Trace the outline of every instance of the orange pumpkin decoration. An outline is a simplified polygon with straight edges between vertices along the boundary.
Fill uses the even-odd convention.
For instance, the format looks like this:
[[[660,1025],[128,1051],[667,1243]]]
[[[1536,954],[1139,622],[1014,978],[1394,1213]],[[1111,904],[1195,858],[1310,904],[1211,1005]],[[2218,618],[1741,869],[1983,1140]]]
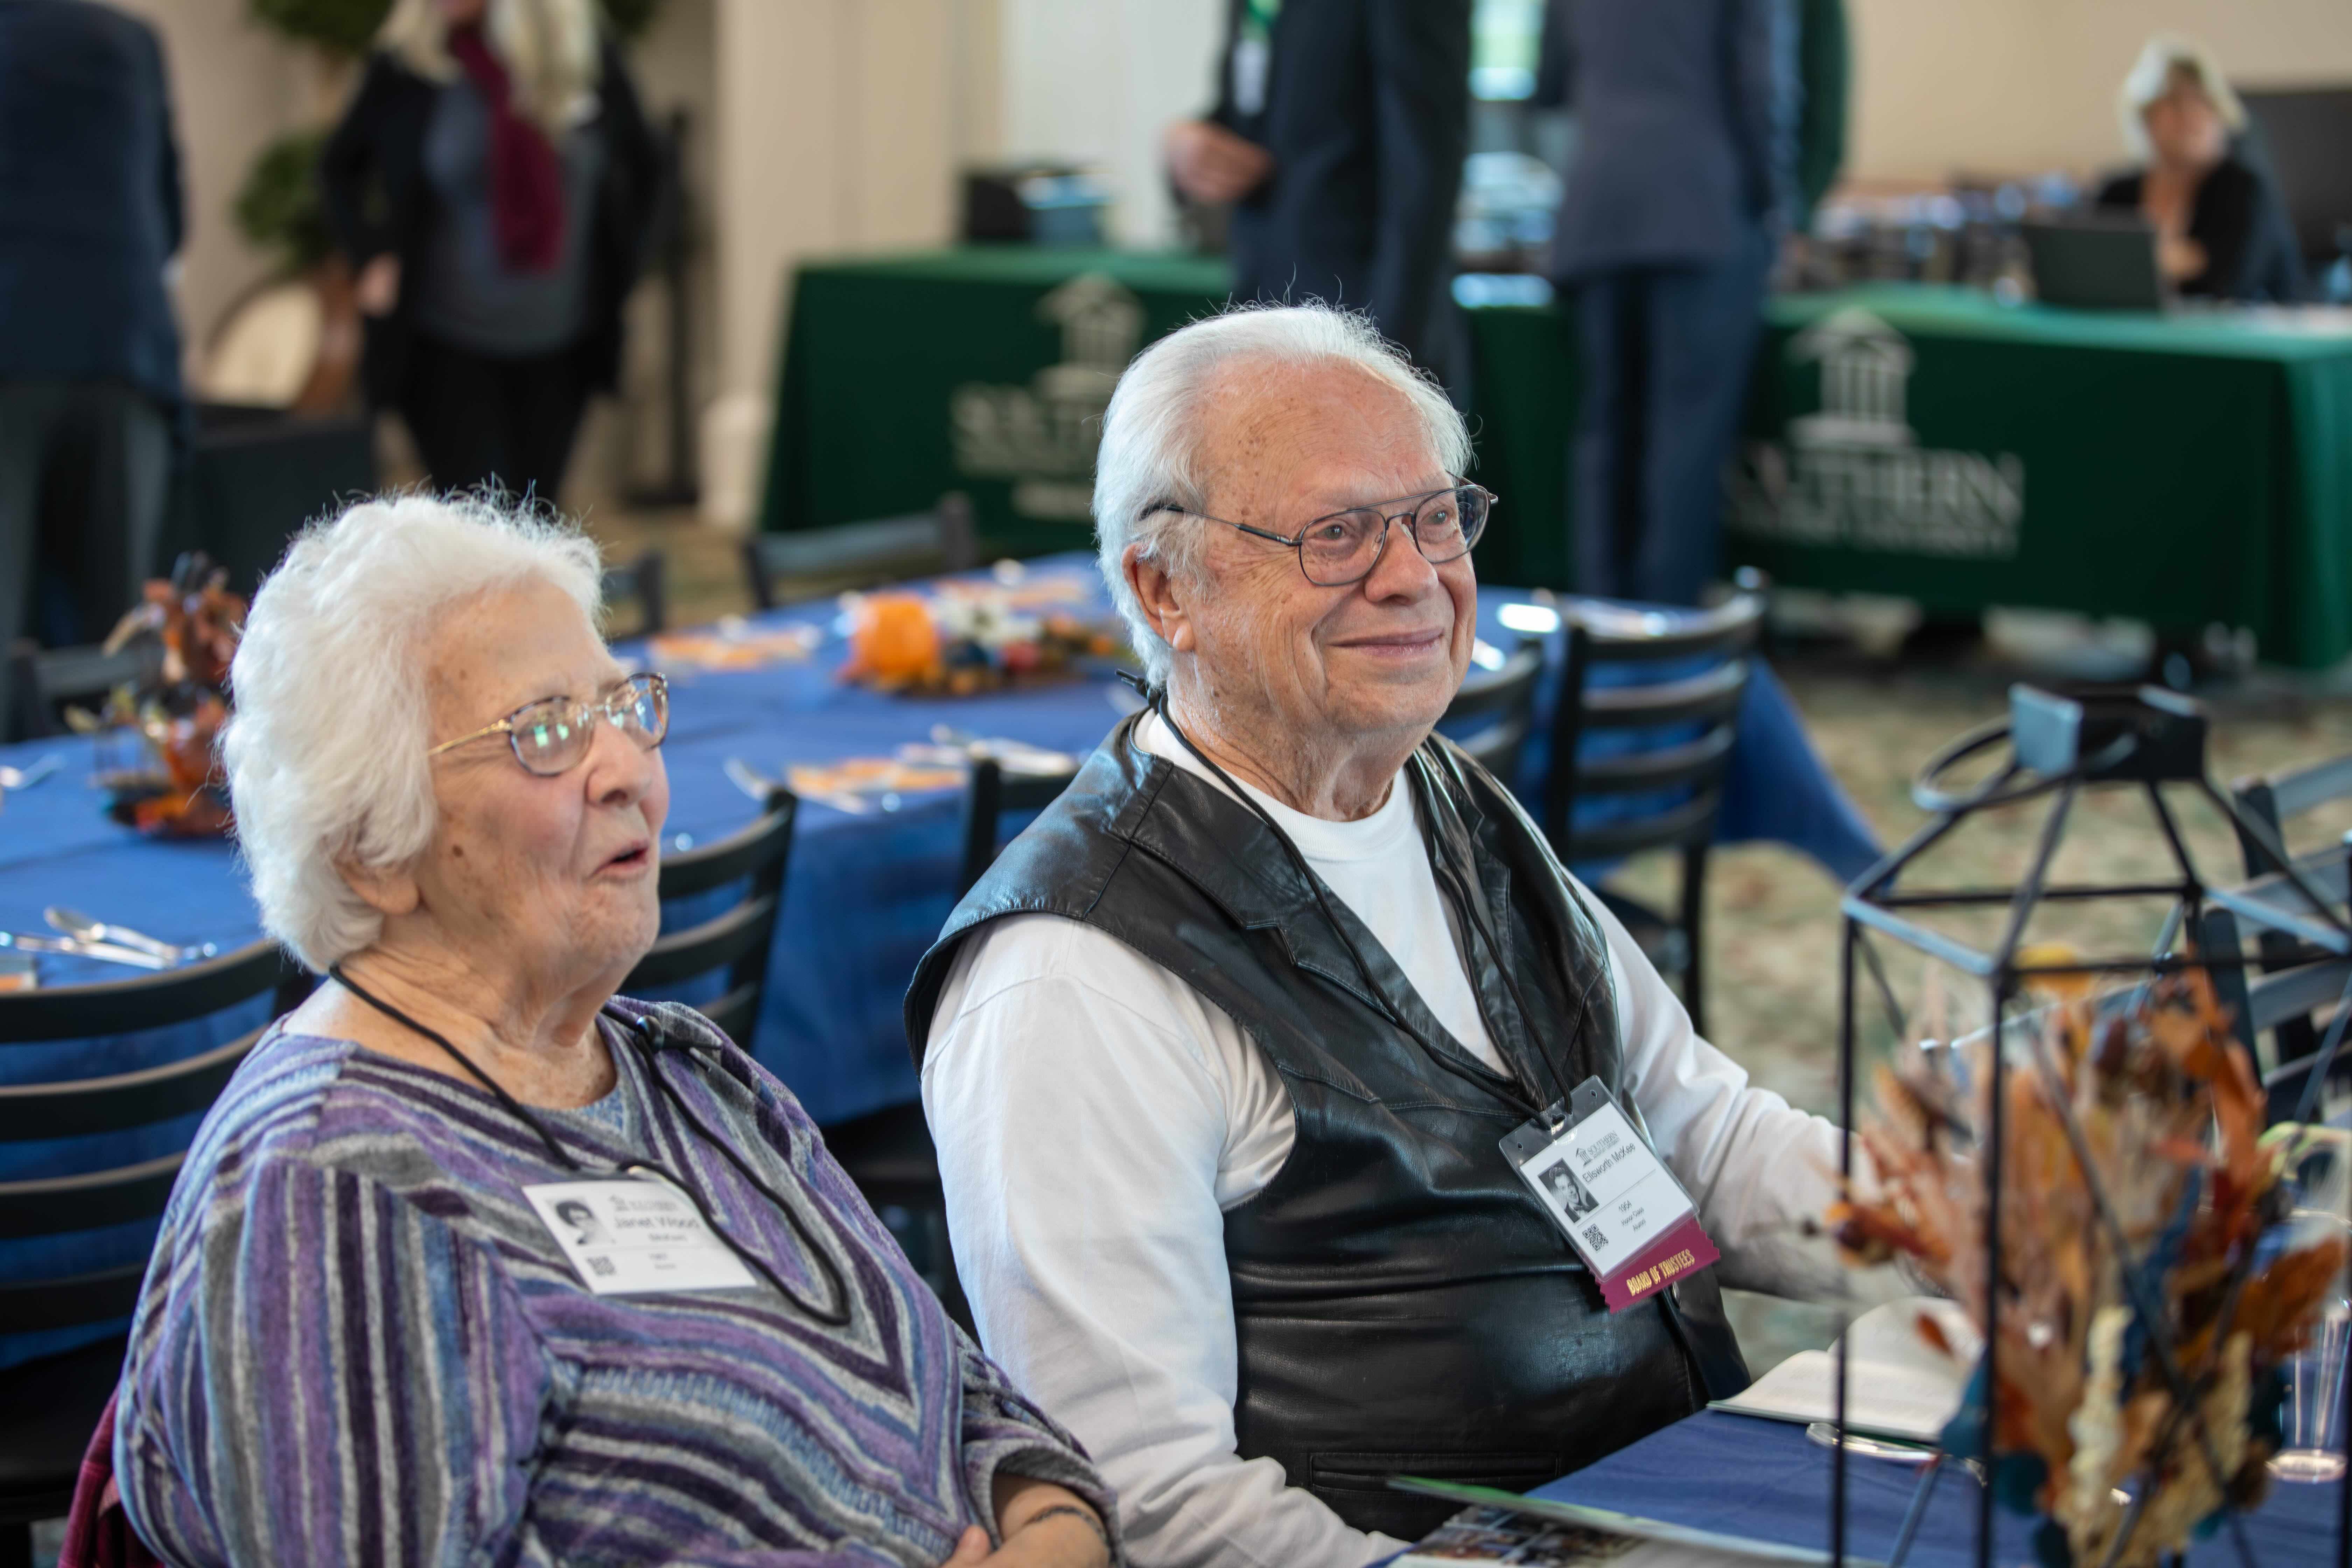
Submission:
[[[925,601],[912,595],[885,594],[867,596],[857,607],[850,636],[851,656],[842,673],[849,679],[864,678],[884,685],[904,685],[938,679],[941,663],[940,637]]]

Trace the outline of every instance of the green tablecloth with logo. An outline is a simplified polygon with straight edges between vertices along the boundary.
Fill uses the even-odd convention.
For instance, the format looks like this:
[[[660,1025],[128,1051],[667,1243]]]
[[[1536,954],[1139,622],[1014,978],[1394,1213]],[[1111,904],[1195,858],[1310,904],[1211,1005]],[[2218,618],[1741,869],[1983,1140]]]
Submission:
[[[2318,668],[2352,654],[2352,321],[2275,313],[2102,314],[2000,303],[1973,290],[1889,285],[1770,300],[1740,458],[1728,481],[1727,554],[1792,585],[1908,596],[1937,611],[1967,612],[2001,604],[2128,616],[2173,631],[2218,623],[2252,628],[2266,660]],[[1562,315],[1547,306],[1473,310],[1482,480],[1506,497],[1517,531],[1512,559],[1531,582],[1565,582],[1569,437],[1574,419],[1573,343]]]
[[[2352,653],[2352,329],[2258,315],[2123,316],[2002,305],[1972,291],[1894,285],[1771,300],[1742,455],[1728,487],[1727,553],[1793,585],[1906,595],[1943,612],[2005,604],[2132,616],[2174,630],[2218,623],[2252,627],[2266,659],[2317,667]],[[969,492],[987,547],[1024,554],[1084,544],[1093,448],[1108,388],[1134,350],[1225,297],[1223,263],[1190,258],[1003,247],[810,264],[795,278],[761,524],[771,530],[822,526],[925,509],[950,489]],[[1566,521],[1577,358],[1566,316],[1550,307],[1501,306],[1471,310],[1477,477],[1504,498],[1479,562],[1486,580],[1572,588]]]

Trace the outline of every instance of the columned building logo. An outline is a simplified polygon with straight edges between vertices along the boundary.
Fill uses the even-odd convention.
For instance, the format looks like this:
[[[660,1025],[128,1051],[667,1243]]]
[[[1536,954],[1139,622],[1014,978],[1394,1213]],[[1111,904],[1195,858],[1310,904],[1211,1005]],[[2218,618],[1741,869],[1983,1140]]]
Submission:
[[[1785,441],[1750,441],[1730,479],[1730,526],[1748,533],[1780,542],[1944,558],[2005,559],[2017,555],[2026,483],[2022,460],[2015,455],[1924,449],[1908,421],[1907,402],[1916,353],[1904,336],[1867,310],[1851,307],[1830,315],[1792,338],[1785,352],[1791,365],[1819,364],[1821,410],[1790,421]]]
[[[949,407],[956,466],[967,477],[1013,479],[1013,510],[1037,520],[1086,521],[1090,516],[1092,475],[1103,414],[1116,381],[1139,347],[1144,326],[1143,306],[1133,293],[1109,276],[1090,272],[1058,287],[1038,302],[1037,315],[1061,329],[1062,361],[1040,371],[1027,386],[971,383],[955,388]]]

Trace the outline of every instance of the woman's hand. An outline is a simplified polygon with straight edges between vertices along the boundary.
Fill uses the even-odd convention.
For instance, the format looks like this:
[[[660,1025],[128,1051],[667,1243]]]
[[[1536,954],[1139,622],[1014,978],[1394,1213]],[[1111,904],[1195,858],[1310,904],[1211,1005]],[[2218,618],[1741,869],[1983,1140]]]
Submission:
[[[942,1568],[1106,1568],[1110,1558],[1093,1507],[1070,1490],[1048,1482],[1001,1475],[994,1485],[994,1500],[1003,1547],[992,1550],[988,1533],[976,1526],[967,1529]],[[1072,1508],[1084,1510],[1085,1517],[1057,1510]]]
[[[1273,171],[1273,159],[1265,148],[1210,121],[1181,121],[1170,126],[1164,137],[1164,150],[1171,178],[1181,192],[1197,203],[1213,205],[1237,202],[1262,184]]]
[[[397,255],[387,253],[373,258],[362,268],[354,282],[353,298],[358,309],[368,316],[380,317],[391,314],[398,303],[401,279],[401,264]]]

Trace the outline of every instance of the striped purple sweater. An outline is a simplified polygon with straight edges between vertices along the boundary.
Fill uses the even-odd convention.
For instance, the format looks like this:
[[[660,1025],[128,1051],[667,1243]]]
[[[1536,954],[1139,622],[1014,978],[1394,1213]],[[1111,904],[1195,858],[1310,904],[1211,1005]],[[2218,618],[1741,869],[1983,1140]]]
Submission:
[[[198,1133],[165,1217],[134,1327],[121,1389],[114,1461],[129,1518],[141,1537],[173,1564],[861,1564],[933,1568],[968,1524],[992,1527],[991,1479],[998,1469],[1068,1485],[1112,1520],[1111,1498],[1076,1442],[1018,1394],[950,1321],[776,1079],[683,1008],[661,1009],[673,1037],[698,1041],[644,1057],[604,1025],[621,1082],[596,1108],[538,1115],[594,1174],[644,1156],[690,1177],[727,1234],[752,1249],[806,1300],[824,1301],[825,1280],[774,1206],[683,1121],[649,1076],[656,1071],[800,1214],[848,1280],[852,1321],[828,1330],[784,1302],[769,1285],[705,1293],[595,1297],[586,1289],[520,1188],[579,1178],[478,1087],[331,1039],[274,1034],[246,1062]]]

